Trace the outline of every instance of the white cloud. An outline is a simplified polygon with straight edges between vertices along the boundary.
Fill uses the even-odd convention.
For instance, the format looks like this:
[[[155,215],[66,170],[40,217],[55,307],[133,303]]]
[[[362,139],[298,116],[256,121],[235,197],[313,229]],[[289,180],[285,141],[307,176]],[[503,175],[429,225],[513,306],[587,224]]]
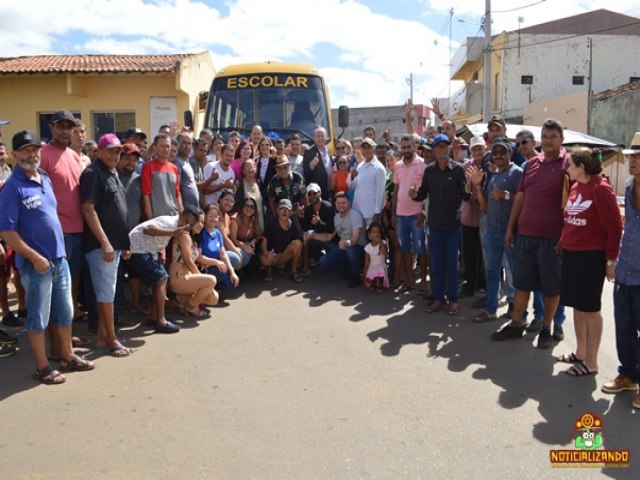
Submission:
[[[0,6],[0,18],[12,20],[2,25],[4,56],[49,53],[87,53],[152,54],[211,50],[215,68],[231,64],[269,60],[300,61],[318,65],[329,81],[334,105],[344,102],[356,107],[399,103],[408,96],[409,89],[405,80],[410,73],[414,74],[416,102],[427,102],[431,96],[447,96],[449,89],[449,41],[445,15],[451,7],[440,0],[423,0],[425,14],[444,13],[437,32],[425,25],[427,16],[411,20],[392,18],[372,10],[365,0],[278,0],[274,2],[259,0],[157,0],[78,0],[71,2],[46,2],[52,8],[44,9],[42,0],[24,0]],[[609,5],[603,0],[547,0],[541,4],[514,12],[495,13],[493,33],[517,28],[517,16],[525,17],[523,27]],[[483,0],[458,0],[455,6],[452,48],[454,53],[460,44],[454,40],[475,33],[484,9]],[[492,0],[492,8],[497,12],[532,3],[537,0]],[[640,12],[639,0],[620,0],[615,6],[619,12],[635,9],[631,14]],[[409,9],[407,1],[398,3],[398,8]],[[464,25],[457,22],[460,17],[468,22]],[[27,15],[33,11],[38,11],[41,15]]]

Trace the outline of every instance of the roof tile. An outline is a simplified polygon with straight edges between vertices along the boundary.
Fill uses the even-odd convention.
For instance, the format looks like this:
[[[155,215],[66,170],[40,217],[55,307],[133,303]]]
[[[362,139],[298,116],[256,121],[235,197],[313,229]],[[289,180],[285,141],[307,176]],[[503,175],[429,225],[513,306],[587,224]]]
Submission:
[[[149,72],[175,72],[177,62],[194,54],[173,54],[171,55],[47,55],[0,58],[0,75],[34,73],[118,73]]]

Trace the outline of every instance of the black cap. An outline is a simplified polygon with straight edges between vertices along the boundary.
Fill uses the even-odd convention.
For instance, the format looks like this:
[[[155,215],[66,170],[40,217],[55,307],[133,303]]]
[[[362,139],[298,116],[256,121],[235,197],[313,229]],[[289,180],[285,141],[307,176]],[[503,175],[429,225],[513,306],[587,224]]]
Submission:
[[[493,115],[488,123],[488,125],[496,124],[501,126],[506,129],[506,124],[504,119],[502,116],[498,115]]]
[[[62,109],[55,112],[54,113],[51,118],[51,124],[54,124],[59,121],[67,121],[71,122],[75,125],[77,123],[77,119],[74,117],[72,113],[64,109]]]
[[[38,136],[33,132],[26,130],[22,130],[14,135],[12,139],[12,147],[14,151],[18,151],[26,147],[31,145],[41,147],[41,142]]]
[[[510,150],[512,146],[510,141],[508,138],[504,137],[499,137],[501,138],[494,139],[492,144],[492,148],[496,146],[503,146],[506,150]]]
[[[125,138],[129,138],[132,136],[136,135],[140,136],[143,140],[147,140],[147,135],[138,127],[133,127],[128,130]]]

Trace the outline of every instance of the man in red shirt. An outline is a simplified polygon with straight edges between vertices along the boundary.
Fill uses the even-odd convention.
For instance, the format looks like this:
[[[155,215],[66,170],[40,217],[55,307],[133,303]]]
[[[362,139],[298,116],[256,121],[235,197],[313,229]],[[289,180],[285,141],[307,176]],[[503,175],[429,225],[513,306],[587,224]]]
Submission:
[[[543,325],[538,336],[537,348],[551,348],[553,342],[550,327],[559,302],[560,295],[561,259],[556,253],[555,248],[560,238],[564,222],[563,217],[563,209],[568,191],[568,178],[566,174],[569,158],[568,152],[562,147],[563,137],[563,128],[559,121],[549,119],[543,123],[541,137],[542,154],[530,159],[524,170],[518,191],[514,198],[513,205],[505,238],[505,246],[512,249],[514,245],[514,235],[517,224],[518,234],[514,254],[514,285],[516,289],[512,321],[493,334],[492,339],[496,341],[522,338],[526,326],[524,315],[531,291],[542,290],[544,297]]]
[[[171,161],[171,139],[168,134],[158,134],[154,139],[153,145],[156,156],[153,160],[147,162],[143,165],[141,173],[142,205],[144,217],[148,220],[160,216],[168,215],[172,216],[183,213],[183,206],[180,191],[180,184],[178,168]]]

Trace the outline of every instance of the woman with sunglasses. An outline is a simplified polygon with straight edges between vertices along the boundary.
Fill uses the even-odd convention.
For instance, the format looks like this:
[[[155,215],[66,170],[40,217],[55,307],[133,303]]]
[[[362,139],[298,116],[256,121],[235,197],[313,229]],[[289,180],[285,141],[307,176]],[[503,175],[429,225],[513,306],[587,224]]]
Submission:
[[[257,258],[255,252],[257,241],[261,238],[263,230],[259,226],[256,201],[252,197],[247,197],[240,202],[240,206],[237,213],[232,217],[230,226],[231,230],[230,238],[233,243],[240,251],[242,259],[243,268],[253,260],[255,261],[255,266],[258,266]]]
[[[334,169],[329,178],[329,187],[333,193],[333,199],[339,191],[347,192],[349,188],[348,182],[350,171],[349,161],[346,155],[341,155],[336,158]]]
[[[242,256],[240,250],[233,243],[230,238],[231,232],[231,216],[233,212],[235,204],[235,198],[233,193],[227,190],[222,193],[219,199],[219,204],[220,216],[216,226],[221,232],[224,242],[224,247],[234,269],[239,270],[242,266]]]

